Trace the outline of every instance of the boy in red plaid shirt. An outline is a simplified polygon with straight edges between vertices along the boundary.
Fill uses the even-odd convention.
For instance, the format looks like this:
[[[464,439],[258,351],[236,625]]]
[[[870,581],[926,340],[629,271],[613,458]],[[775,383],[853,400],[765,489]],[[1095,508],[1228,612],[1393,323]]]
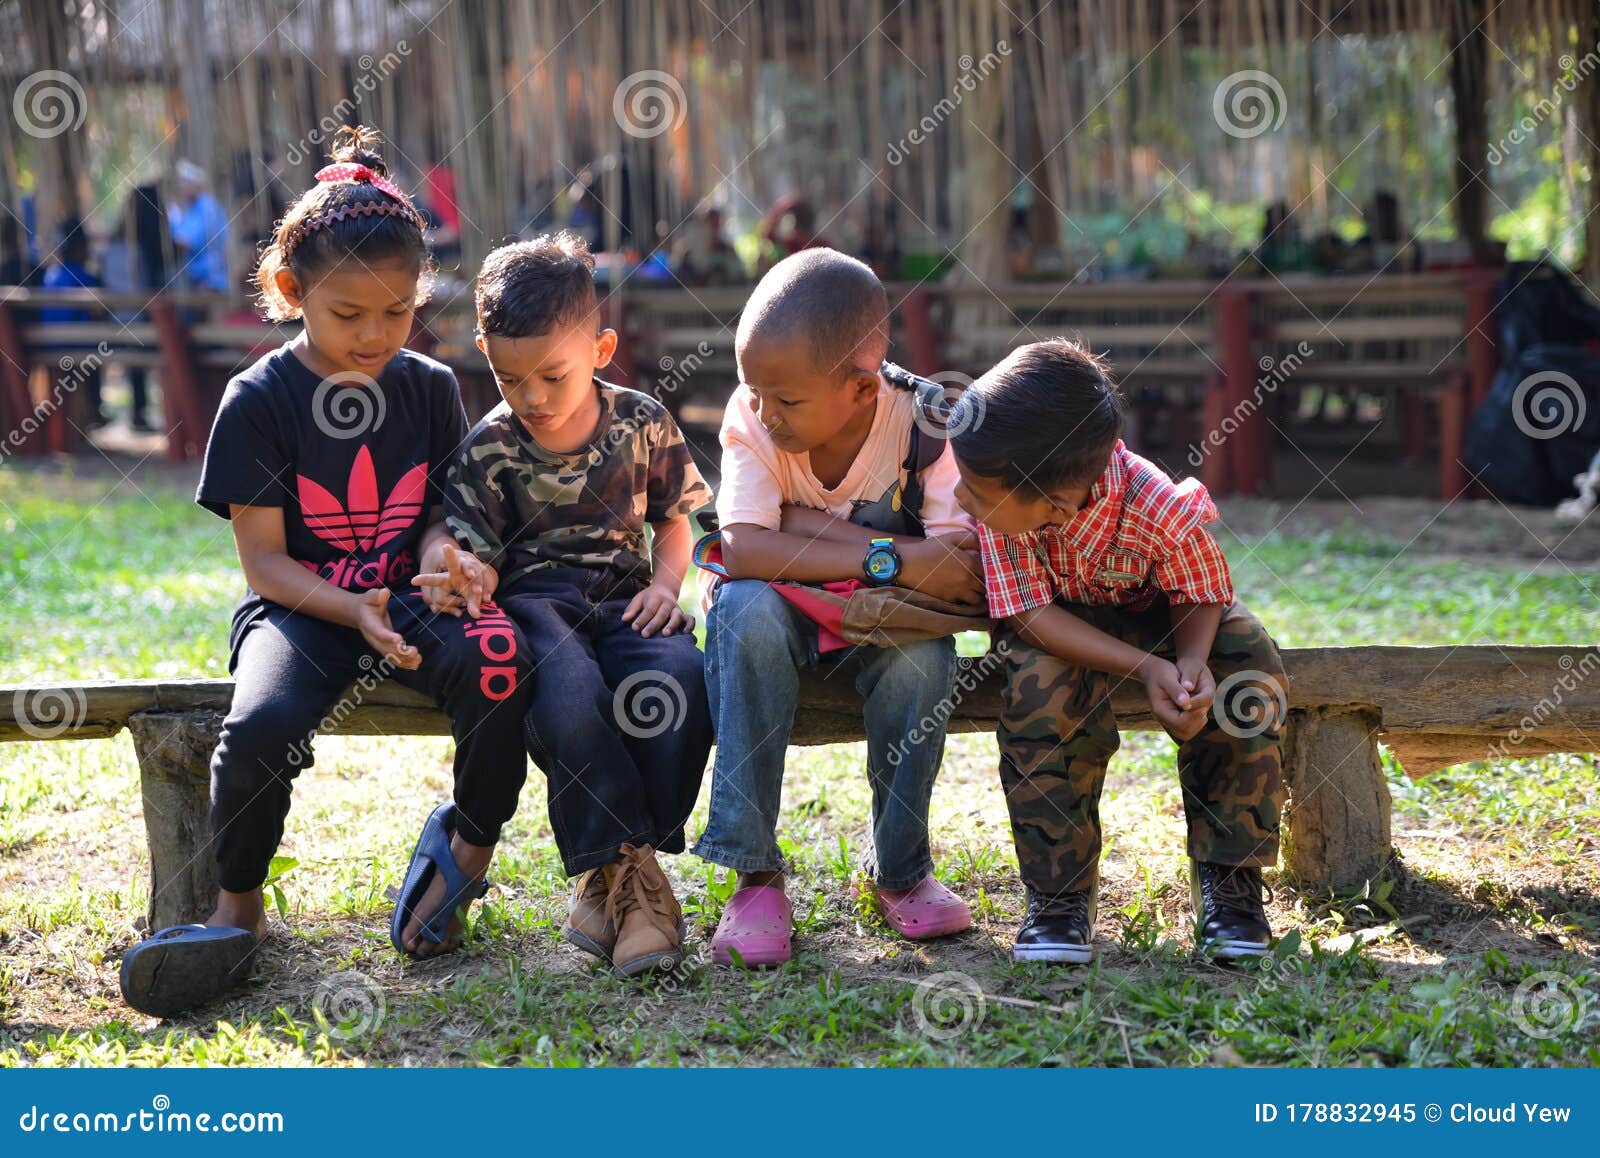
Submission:
[[[999,621],[995,649],[1005,657],[1007,679],[999,731],[1001,771],[1029,905],[1013,951],[1017,960],[1090,961],[1101,841],[1098,807],[1107,764],[1120,742],[1109,693],[1124,680],[1142,681],[1157,721],[1177,741],[1196,919],[1201,947],[1224,958],[1265,954],[1270,941],[1261,869],[1276,864],[1282,788],[1279,737],[1287,702],[1287,684],[1276,646],[1260,623],[1236,601],[1225,557],[1203,525],[1217,517],[1216,507],[1196,479],[1178,483],[1121,443],[1122,402],[1101,361],[1072,343],[1056,340],[1020,347],[968,389],[951,416],[960,505],[978,521],[990,613]]]

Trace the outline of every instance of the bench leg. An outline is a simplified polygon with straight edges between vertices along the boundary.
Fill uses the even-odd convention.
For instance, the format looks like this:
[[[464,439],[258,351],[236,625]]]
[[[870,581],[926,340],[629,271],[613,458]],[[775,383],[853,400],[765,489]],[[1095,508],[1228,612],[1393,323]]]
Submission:
[[[147,919],[152,932],[170,925],[203,921],[214,910],[217,894],[215,863],[211,853],[209,766],[225,714],[213,710],[182,713],[136,713],[128,719],[141,772],[141,794],[151,860],[150,898]]]
[[[1283,842],[1285,875],[1298,884],[1341,892],[1360,887],[1365,881],[1380,878],[1392,866],[1391,799],[1380,763],[1376,736],[1380,718],[1372,710],[1292,710],[1283,739],[1284,773],[1289,796]]]

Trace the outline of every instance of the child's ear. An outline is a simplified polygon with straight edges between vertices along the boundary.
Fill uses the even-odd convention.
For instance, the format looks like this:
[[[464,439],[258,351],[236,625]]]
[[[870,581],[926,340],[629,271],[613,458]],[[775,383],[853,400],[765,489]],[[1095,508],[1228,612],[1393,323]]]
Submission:
[[[1069,517],[1073,516],[1088,503],[1091,486],[1072,487],[1050,491],[1046,496],[1053,507],[1060,513]]]
[[[618,334],[614,329],[607,328],[601,330],[596,337],[595,344],[595,365],[596,369],[604,368],[610,364],[618,346],[619,338]]]
[[[479,331],[475,335],[475,344],[478,350],[487,358],[488,352],[486,337],[483,332]]]
[[[853,400],[859,403],[863,403],[878,393],[881,385],[881,380],[877,372],[856,368],[851,373],[847,387]]]
[[[273,275],[274,286],[284,301],[295,310],[301,309],[303,302],[303,289],[297,277],[286,267],[280,267]]]

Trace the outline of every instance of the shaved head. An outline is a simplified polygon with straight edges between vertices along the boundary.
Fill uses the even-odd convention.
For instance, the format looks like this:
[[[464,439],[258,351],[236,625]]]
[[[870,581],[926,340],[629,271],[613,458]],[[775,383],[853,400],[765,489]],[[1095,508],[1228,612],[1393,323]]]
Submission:
[[[777,263],[759,282],[742,312],[736,340],[736,352],[741,355],[754,342],[787,342],[802,338],[810,352],[813,370],[829,375],[855,368],[876,370],[888,351],[888,303],[884,287],[872,270],[860,261],[829,248],[819,247],[804,250]]]

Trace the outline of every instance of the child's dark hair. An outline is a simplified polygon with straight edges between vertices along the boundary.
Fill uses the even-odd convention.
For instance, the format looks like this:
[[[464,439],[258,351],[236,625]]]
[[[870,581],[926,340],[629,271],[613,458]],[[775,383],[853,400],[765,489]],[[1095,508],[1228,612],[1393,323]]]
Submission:
[[[563,231],[496,248],[487,256],[475,282],[475,299],[478,329],[481,334],[513,338],[545,335],[560,327],[578,324],[595,312],[598,305],[594,279],[595,261],[582,237]]]
[[[377,148],[382,140],[375,131],[364,126],[344,126],[335,134],[331,158],[336,164],[366,166],[379,183],[368,177],[324,177],[332,168],[321,170],[317,184],[300,197],[277,224],[271,241],[262,251],[254,280],[267,316],[276,321],[293,320],[301,311],[286,300],[275,284],[278,271],[287,267],[302,285],[350,260],[363,265],[410,260],[420,274],[415,305],[426,301],[432,270],[421,214],[408,197],[387,181],[387,170]]]
[[[1121,393],[1110,379],[1107,363],[1078,344],[1060,338],[1020,346],[968,388],[951,413],[952,447],[961,463],[979,477],[999,480],[1010,489],[1027,483],[1041,494],[1091,483],[1103,472],[1122,429],[1124,405]]]

